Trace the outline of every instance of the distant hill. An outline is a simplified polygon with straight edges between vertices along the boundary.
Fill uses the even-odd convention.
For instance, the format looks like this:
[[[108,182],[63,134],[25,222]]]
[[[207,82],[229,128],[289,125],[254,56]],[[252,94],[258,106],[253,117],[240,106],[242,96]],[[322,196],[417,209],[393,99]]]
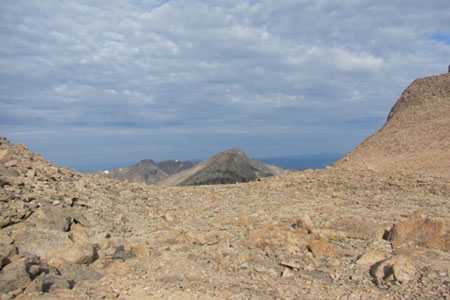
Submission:
[[[261,158],[257,160],[267,164],[271,164],[286,169],[295,170],[318,169],[323,169],[331,165],[340,159],[344,156],[344,154],[332,153],[328,153],[324,154],[311,155],[289,156],[279,157]]]
[[[374,170],[395,169],[415,171],[422,173],[441,175],[450,175],[450,73],[415,80],[404,92],[392,108],[384,126],[373,135],[369,137],[356,148],[350,152],[341,160],[334,165],[338,167],[351,168],[366,168]]]
[[[175,174],[158,182],[157,185],[175,186],[198,185],[221,184],[227,184],[241,182],[249,182],[261,177],[265,177],[283,174],[287,171],[275,166],[270,166],[254,159],[249,158],[239,147],[217,154],[205,161],[200,163],[189,169]]]
[[[166,172],[161,169],[153,160],[142,160],[133,166],[126,167],[107,170],[98,171],[90,172],[89,173],[98,175],[109,178],[116,179],[122,181],[128,180],[130,182],[144,183],[149,184],[153,184],[161,179],[169,176]]]
[[[122,181],[128,180],[130,182],[134,182],[150,184],[155,184],[156,182],[173,174],[192,167],[197,163],[188,161],[174,160],[164,161],[156,164],[153,160],[142,160],[135,165],[127,167],[105,170],[90,172],[89,173],[98,175],[109,178],[116,179]]]

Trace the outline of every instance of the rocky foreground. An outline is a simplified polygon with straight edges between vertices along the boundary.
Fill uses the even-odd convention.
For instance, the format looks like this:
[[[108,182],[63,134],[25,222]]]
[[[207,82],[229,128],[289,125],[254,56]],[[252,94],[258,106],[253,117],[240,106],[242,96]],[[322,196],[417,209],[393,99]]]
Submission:
[[[194,299],[441,299],[450,297],[449,211],[450,179],[444,175],[422,175],[418,172],[384,171],[363,169],[353,170],[334,167],[327,170],[305,171],[244,184],[188,187],[166,187],[132,184],[80,173],[53,165],[21,144],[15,145],[1,137],[0,142],[0,292],[2,299],[77,299],[96,298],[142,299],[149,298]]]

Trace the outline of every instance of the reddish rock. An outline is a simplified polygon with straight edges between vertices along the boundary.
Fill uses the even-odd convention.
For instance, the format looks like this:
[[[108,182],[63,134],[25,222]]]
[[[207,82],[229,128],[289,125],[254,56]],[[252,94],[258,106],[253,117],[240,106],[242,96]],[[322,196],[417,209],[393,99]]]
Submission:
[[[338,250],[336,246],[327,242],[319,240],[313,240],[308,246],[308,247],[312,254],[316,257],[329,257],[334,258],[338,255]]]
[[[407,243],[411,243],[416,246],[428,248],[437,249],[444,251],[449,251],[449,240],[448,229],[443,222],[426,218],[427,219],[411,219],[397,223],[391,230],[388,235],[387,239],[393,243],[394,247],[398,248]]]

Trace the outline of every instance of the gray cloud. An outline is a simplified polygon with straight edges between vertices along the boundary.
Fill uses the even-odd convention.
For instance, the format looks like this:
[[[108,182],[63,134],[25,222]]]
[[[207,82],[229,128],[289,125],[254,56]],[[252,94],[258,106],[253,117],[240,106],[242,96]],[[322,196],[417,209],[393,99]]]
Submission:
[[[39,1],[7,1],[0,2],[0,132],[14,141],[23,141],[55,162],[76,167],[94,162],[131,161],[143,158],[202,158],[233,146],[240,146],[254,156],[319,152],[346,152],[382,125],[390,108],[406,86],[415,78],[445,72],[450,54],[449,37],[450,3],[446,0],[426,1],[341,1],[321,0],[271,1],[180,1],[63,1],[45,0]]]

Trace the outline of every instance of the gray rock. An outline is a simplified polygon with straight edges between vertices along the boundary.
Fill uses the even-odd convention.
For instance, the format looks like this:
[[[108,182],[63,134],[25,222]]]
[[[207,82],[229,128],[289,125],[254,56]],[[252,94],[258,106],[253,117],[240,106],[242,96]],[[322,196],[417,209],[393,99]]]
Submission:
[[[28,218],[28,221],[36,224],[38,228],[43,229],[48,229],[62,231],[69,231],[71,223],[71,218],[63,208],[59,207],[47,206],[43,206],[45,207],[41,207],[34,212],[33,215]]]
[[[25,289],[34,279],[42,274],[58,275],[58,271],[54,268],[47,265],[39,261],[39,259],[35,256],[26,256],[12,262],[4,267],[0,273],[0,292],[5,293],[18,289]]]
[[[135,257],[136,255],[133,253],[129,251],[126,251],[123,245],[121,245],[116,248],[114,253],[112,257],[114,259],[121,259],[123,260]]]
[[[45,293],[63,289],[71,289],[72,285],[64,277],[55,275],[46,274],[42,274],[38,277],[27,287],[26,292],[43,292]]]
[[[68,268],[65,270],[61,271],[63,277],[67,280],[71,282],[90,281],[96,281],[102,278],[103,275],[96,271],[86,266],[82,265],[72,265],[72,266]]]
[[[14,239],[15,243],[18,248],[19,253],[30,253],[36,255],[41,258],[45,258],[46,257],[53,252],[67,245],[72,244],[72,242],[69,238],[67,233],[55,230],[28,229],[30,230],[22,231],[15,235]]]
[[[26,265],[24,260],[20,260],[9,264],[3,268],[0,274],[0,292],[5,293],[21,288],[25,288],[31,281],[30,275],[27,271]]]

